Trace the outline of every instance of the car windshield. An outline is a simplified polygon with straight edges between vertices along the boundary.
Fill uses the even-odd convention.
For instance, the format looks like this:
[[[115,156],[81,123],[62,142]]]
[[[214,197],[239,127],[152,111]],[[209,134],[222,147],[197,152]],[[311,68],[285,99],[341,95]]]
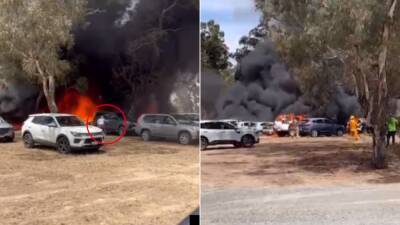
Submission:
[[[179,123],[184,124],[194,124],[199,123],[199,116],[196,114],[176,114],[172,115]]]
[[[84,126],[84,122],[82,120],[75,116],[58,116],[56,118],[61,127],[71,127],[80,126]]]

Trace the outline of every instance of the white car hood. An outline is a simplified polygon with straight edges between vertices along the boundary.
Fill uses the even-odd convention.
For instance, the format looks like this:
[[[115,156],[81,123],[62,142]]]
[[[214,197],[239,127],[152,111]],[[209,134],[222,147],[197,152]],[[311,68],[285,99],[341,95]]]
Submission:
[[[63,127],[64,129],[72,132],[83,133],[88,133],[87,130],[86,126],[80,126],[76,127]],[[90,132],[93,133],[103,132],[102,131],[102,129],[98,127],[90,125],[88,127]]]

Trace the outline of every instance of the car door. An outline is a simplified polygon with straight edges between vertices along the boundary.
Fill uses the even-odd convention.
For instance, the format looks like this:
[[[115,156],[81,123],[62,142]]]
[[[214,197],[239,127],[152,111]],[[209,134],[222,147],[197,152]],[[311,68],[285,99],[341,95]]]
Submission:
[[[203,135],[207,137],[210,143],[214,142],[218,142],[222,141],[223,137],[222,136],[220,124],[217,122],[208,122],[204,124],[203,125],[204,129],[201,130],[202,134]]]
[[[215,135],[212,128],[213,124],[212,122],[202,122],[200,125],[200,135],[206,137],[210,143],[216,141]]]
[[[117,115],[115,114],[109,114],[107,119],[106,122],[106,126],[109,130],[113,132],[117,132],[119,127],[119,119]]]
[[[241,131],[237,129],[233,125],[226,123],[222,123],[220,124],[222,131],[223,129],[222,135],[222,139],[225,141],[232,141],[240,139],[241,138],[237,136],[241,135]]]
[[[44,116],[42,120],[41,126],[40,130],[43,141],[44,141],[47,143],[52,144],[56,143],[57,131],[58,126],[56,122],[53,117],[49,116]]]
[[[323,123],[322,119],[317,119],[313,122],[315,123],[315,128],[313,129],[318,131],[318,133],[322,133],[324,132],[323,129],[324,129],[323,127]]]
[[[43,138],[41,130],[42,125],[41,125],[43,118],[42,116],[34,116],[30,124],[27,127],[27,128],[30,132],[34,140],[37,141],[41,142]]]
[[[178,134],[178,125],[177,121],[170,116],[163,116],[163,120],[161,122],[160,130],[160,134],[162,137],[169,138],[177,138]]]
[[[334,125],[333,121],[329,120],[330,119],[325,119],[325,131],[326,129],[325,133],[328,134],[333,134],[335,133],[334,129]]]
[[[151,119],[151,123],[148,124],[148,126],[151,131],[152,135],[158,137],[162,137],[162,122],[164,118],[163,116],[157,115],[153,115]]]

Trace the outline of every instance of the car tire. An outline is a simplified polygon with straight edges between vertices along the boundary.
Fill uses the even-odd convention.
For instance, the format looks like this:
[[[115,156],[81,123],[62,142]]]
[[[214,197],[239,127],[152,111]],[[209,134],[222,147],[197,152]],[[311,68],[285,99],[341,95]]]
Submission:
[[[249,135],[246,135],[242,137],[241,141],[241,145],[246,148],[249,148],[254,146],[255,142],[254,138],[253,137]]]
[[[343,130],[338,130],[337,132],[337,136],[341,137],[341,136],[345,135],[344,134]]]
[[[8,137],[4,140],[9,143],[14,142],[14,136],[9,136],[11,137]]]
[[[202,150],[206,150],[208,145],[208,141],[205,137],[201,137],[200,144],[200,149]]]
[[[314,137],[318,137],[319,134],[317,130],[312,130],[311,132],[311,136]]]
[[[23,140],[25,148],[33,148],[35,144],[32,136],[29,132],[27,134],[26,132],[23,136]]]
[[[185,132],[180,132],[178,136],[178,143],[182,145],[187,145],[191,143],[191,135],[187,132],[183,131]]]
[[[146,142],[151,140],[151,134],[149,130],[144,130],[143,132],[142,130],[141,136],[144,141],[146,141]]]
[[[56,142],[58,152],[62,153],[63,154],[69,154],[71,151],[71,149],[69,141],[67,137],[62,136],[57,139],[57,144]]]

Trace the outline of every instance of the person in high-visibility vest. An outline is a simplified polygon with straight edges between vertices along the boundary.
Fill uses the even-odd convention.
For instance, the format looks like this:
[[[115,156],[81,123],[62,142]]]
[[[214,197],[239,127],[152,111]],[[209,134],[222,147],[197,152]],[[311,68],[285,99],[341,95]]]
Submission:
[[[398,120],[394,117],[392,116],[388,119],[387,124],[387,147],[390,143],[390,139],[392,139],[392,143],[394,146],[395,142],[395,137],[397,132],[398,126]]]
[[[350,134],[356,141],[360,140],[360,137],[358,133],[358,122],[356,118],[352,115],[350,118],[349,125]]]

